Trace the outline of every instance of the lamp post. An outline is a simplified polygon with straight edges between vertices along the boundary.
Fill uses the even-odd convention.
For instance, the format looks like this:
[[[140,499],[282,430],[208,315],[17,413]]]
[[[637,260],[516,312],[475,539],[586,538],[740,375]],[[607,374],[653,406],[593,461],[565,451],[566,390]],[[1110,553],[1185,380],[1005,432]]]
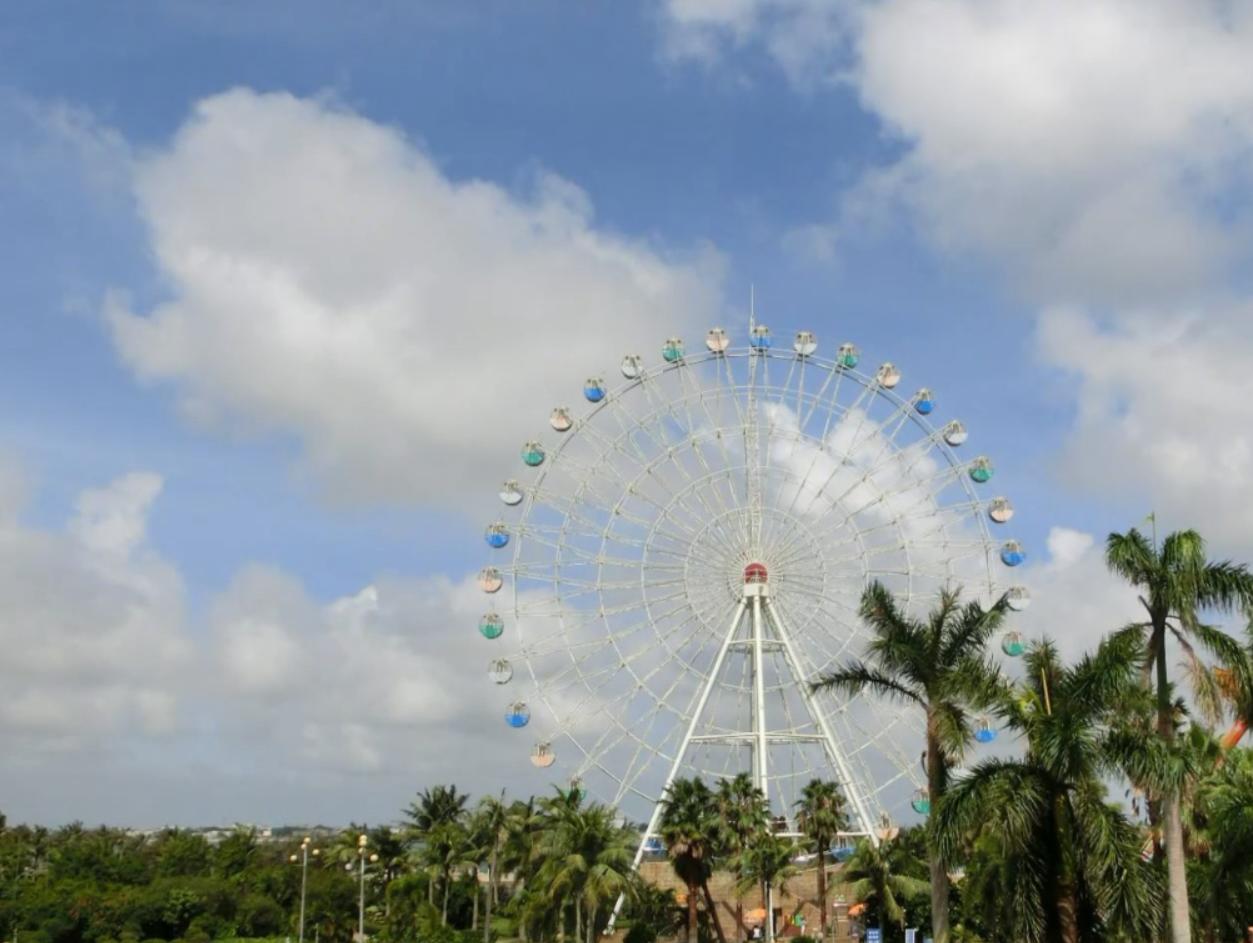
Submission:
[[[358,931],[356,937],[358,943],[365,943],[364,924],[364,882],[367,853],[368,838],[365,834],[358,835],[357,854],[359,862],[359,916]],[[377,853],[368,854],[369,863],[376,863],[380,858]],[[350,862],[344,866],[350,873],[354,865]]]
[[[299,855],[295,854],[290,855],[289,861],[293,863],[300,861],[302,870],[299,924],[299,943],[304,943],[305,915],[306,909],[307,868],[310,854],[316,859],[319,855],[319,849],[311,847],[311,838],[307,835],[302,841]]]

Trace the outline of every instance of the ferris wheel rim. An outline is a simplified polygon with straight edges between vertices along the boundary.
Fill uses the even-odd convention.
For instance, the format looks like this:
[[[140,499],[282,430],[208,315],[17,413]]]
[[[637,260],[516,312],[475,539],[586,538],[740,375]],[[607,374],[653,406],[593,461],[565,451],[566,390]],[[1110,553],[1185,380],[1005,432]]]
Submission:
[[[525,538],[534,539],[534,532],[527,529],[532,513],[544,498],[546,484],[567,455],[601,416],[610,415],[627,416],[627,421],[618,420],[621,430],[620,439],[629,435],[632,427],[657,418],[665,411],[673,417],[673,403],[664,411],[660,406],[642,415],[627,412],[620,404],[627,395],[667,375],[690,373],[694,367],[714,362],[717,367],[727,366],[729,376],[733,362],[751,357],[763,364],[786,363],[793,369],[799,367],[803,378],[805,370],[821,371],[829,382],[831,377],[848,378],[860,387],[862,397],[879,397],[894,407],[893,416],[921,431],[926,448],[918,450],[921,455],[936,453],[945,458],[941,471],[959,485],[965,500],[939,509],[945,512],[956,510],[963,512],[955,520],[976,524],[976,538],[973,542],[983,549],[986,563],[988,592],[995,592],[992,555],[996,543],[981,511],[989,503],[978,495],[967,476],[955,473],[968,467],[946,440],[943,428],[935,425],[916,408],[912,399],[904,397],[878,382],[877,378],[825,357],[800,354],[780,349],[763,350],[751,347],[729,349],[724,352],[696,352],[678,360],[644,368],[638,375],[610,388],[606,385],[597,401],[590,402],[587,413],[574,419],[567,428],[553,430],[561,434],[558,442],[544,450],[543,465],[536,467],[534,481],[523,489],[523,499],[516,509],[518,517],[512,531],[516,536],[509,563],[501,569],[511,575],[509,580],[515,631],[519,637],[519,650],[533,687],[551,717],[558,718],[561,713],[549,702],[543,679],[538,675],[526,643],[521,615],[524,611],[522,580],[515,575],[525,571],[520,564]],[[652,537],[664,518],[661,512],[654,517],[643,544],[643,554],[638,566],[642,606],[649,622],[653,621],[648,593],[648,555],[652,550]],[[580,771],[599,765],[599,757],[590,752],[574,731],[562,729],[547,739],[567,738],[584,754]],[[618,647],[618,640],[612,631],[605,638],[620,655],[620,664],[645,688],[631,664],[631,656]],[[720,395],[737,404],[740,393],[750,388],[751,384],[733,384],[717,390]],[[832,598],[826,591],[827,571],[823,568],[820,589],[812,595],[830,602]],[[613,522],[611,518],[601,531],[601,551],[608,545]],[[732,476],[736,468],[722,467],[706,474],[705,478]],[[903,539],[901,548],[906,555],[905,574],[912,570],[909,554],[910,542]],[[683,663],[685,669],[704,681],[710,680],[693,665]],[[788,392],[787,388],[767,382],[756,389]],[[564,523],[555,536],[558,550],[567,532]],[[556,574],[553,583],[558,587],[555,599],[561,600],[561,576]],[[797,444],[812,442],[814,438],[797,433]],[[658,454],[652,460],[663,465],[670,456]],[[684,718],[686,708],[672,707],[678,718]],[[699,616],[700,610],[689,597],[687,606]],[[839,501],[833,501],[825,513],[834,513]],[[686,489],[697,487],[701,479],[687,482]],[[640,747],[653,750],[652,745],[639,738]],[[602,567],[598,567],[595,585],[600,586]],[[815,404],[821,404],[823,393],[811,397]],[[679,494],[673,494],[667,508],[679,500]],[[623,782],[622,790],[634,792],[633,787]],[[742,509],[728,508],[725,514],[732,515]],[[835,410],[828,406],[828,425]],[[603,770],[612,780],[617,778],[611,770]],[[862,540],[861,532],[854,529],[855,538]],[[744,464],[746,470],[751,461],[746,454]],[[683,561],[685,569],[691,562],[690,556]],[[696,394],[702,407],[704,394]],[[759,429],[762,425],[759,418],[753,421]],[[582,494],[575,494],[570,501],[577,501]],[[598,454],[601,459],[608,454],[607,450]],[[590,486],[584,480],[579,489]],[[941,520],[941,534],[947,525]],[[575,675],[581,674],[581,669],[575,666]]]

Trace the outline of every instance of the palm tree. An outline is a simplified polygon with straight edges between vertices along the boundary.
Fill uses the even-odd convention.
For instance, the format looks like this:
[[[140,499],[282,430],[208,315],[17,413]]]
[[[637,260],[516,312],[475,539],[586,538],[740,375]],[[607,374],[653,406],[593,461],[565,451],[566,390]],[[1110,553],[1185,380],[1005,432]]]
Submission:
[[[1111,533],[1107,539],[1106,560],[1109,569],[1140,590],[1140,600],[1149,618],[1136,626],[1148,636],[1148,651],[1156,677],[1157,735],[1165,745],[1173,744],[1175,729],[1166,649],[1168,636],[1174,637],[1194,667],[1198,661],[1191,643],[1197,641],[1224,661],[1240,659],[1239,646],[1222,632],[1200,622],[1201,611],[1231,612],[1238,607],[1253,609],[1253,576],[1245,566],[1206,560],[1204,540],[1192,530],[1171,533],[1159,546],[1134,529],[1125,534]],[[1179,790],[1169,789],[1160,794],[1169,890],[1169,924],[1172,943],[1190,943],[1190,920]],[[1213,676],[1203,671],[1191,672],[1196,679]]]
[[[868,915],[873,914],[881,921],[891,923],[902,929],[905,925],[905,906],[909,901],[927,893],[928,882],[905,874],[909,867],[905,849],[888,840],[877,846],[869,840],[862,840],[844,866],[843,877],[856,901],[866,905]]]
[[[1196,897],[1197,925],[1208,941],[1241,939],[1246,926],[1248,913],[1253,913],[1253,751],[1239,750],[1232,752],[1221,766],[1210,771],[1199,786],[1197,803],[1203,816],[1214,825],[1212,844],[1193,866],[1191,888]]]
[[[715,798],[720,833],[719,842],[722,851],[729,860],[738,864],[754,839],[766,831],[769,825],[769,811],[766,799],[747,773],[741,773],[730,779],[723,779],[719,783]],[[743,897],[737,882],[736,901],[736,936],[737,942],[746,930],[743,917]]]
[[[573,902],[576,940],[592,943],[602,904],[609,899],[615,899],[626,890],[633,868],[634,833],[616,824],[613,810],[601,804],[573,805],[557,800],[546,806],[552,812],[540,842],[541,865],[536,876],[550,900],[557,903],[559,913],[564,914],[569,902]]]
[[[488,883],[485,906],[484,929],[484,943],[489,943],[492,911],[497,901],[497,888],[499,861],[504,847],[509,837],[510,809],[505,803],[503,789],[499,799],[489,796],[482,798],[474,815],[474,825],[472,829],[480,840],[488,866]],[[476,908],[477,904],[477,886],[476,882]]]
[[[456,839],[454,826],[461,825],[469,796],[458,792],[456,785],[438,785],[433,788],[421,791],[404,812],[411,838],[425,847],[418,853],[425,872],[428,876],[428,902],[434,907],[436,878],[445,879],[452,858],[460,856],[460,839]],[[439,847],[431,847],[438,839]],[[443,889],[447,898],[447,886]]]
[[[841,831],[849,827],[844,798],[835,782],[813,779],[802,788],[800,799],[796,802],[798,828],[806,837],[818,856],[818,872],[817,889],[819,901],[821,939],[826,939],[827,929],[826,853]]]
[[[454,874],[459,874],[470,868],[477,868],[478,861],[470,834],[462,821],[456,820],[449,823],[442,823],[435,826],[427,833],[421,851],[421,860],[429,880],[428,901],[432,898],[434,886],[438,885],[442,895],[440,912],[443,925],[447,925],[447,914],[449,897]]]
[[[711,791],[699,778],[673,780],[664,796],[660,830],[675,873],[687,886],[688,920],[684,938],[690,943],[697,927],[698,896],[702,891],[720,943],[726,942],[708,885],[719,832],[716,808]]]
[[[737,889],[739,893],[755,886],[760,889],[766,917],[766,931],[765,938],[768,943],[774,939],[774,925],[772,899],[772,890],[786,891],[788,881],[798,872],[792,860],[796,850],[793,843],[766,830],[754,837],[742,855],[737,869],[741,876]]]
[[[461,819],[465,813],[469,797],[463,793],[459,793],[456,786],[438,785],[430,789],[421,791],[414,802],[410,803],[404,813],[411,827],[419,836],[423,836],[438,826],[452,823]]]
[[[1032,645],[1025,660],[1025,681],[1007,696],[997,712],[1026,739],[1026,753],[1020,760],[994,759],[981,763],[950,789],[933,820],[943,855],[950,858],[984,829],[994,833],[1012,866],[1006,877],[1011,902],[1007,909],[1016,938],[1031,943],[1069,943],[1097,939],[1102,932],[1143,940],[1153,935],[1158,903],[1148,866],[1141,860],[1142,833],[1105,799],[1103,776],[1116,772],[1130,744],[1140,747],[1144,740],[1118,729],[1127,694],[1137,687],[1144,655],[1139,630],[1135,626],[1105,638],[1096,652],[1068,668],[1061,663],[1054,645],[1047,641]]]
[[[531,797],[527,801],[516,800],[508,807],[505,842],[501,850],[500,865],[503,871],[513,872],[514,882],[512,896],[513,910],[518,919],[518,931],[522,940],[526,942],[531,922],[531,918],[537,911],[527,906],[532,897],[530,884],[539,862],[539,839],[544,823],[544,817],[538,810],[535,798]]]
[[[932,804],[936,806],[945,794],[950,766],[966,750],[973,736],[967,707],[981,708],[993,702],[1002,688],[999,673],[985,653],[988,641],[1000,626],[1008,607],[1004,596],[986,610],[975,601],[961,606],[959,591],[945,590],[925,622],[906,616],[888,590],[876,580],[863,594],[859,613],[873,633],[865,661],[854,660],[822,676],[814,685],[815,690],[832,689],[850,696],[867,691],[915,705],[924,711],[928,789]],[[933,943],[949,943],[948,876],[933,834],[928,834]]]

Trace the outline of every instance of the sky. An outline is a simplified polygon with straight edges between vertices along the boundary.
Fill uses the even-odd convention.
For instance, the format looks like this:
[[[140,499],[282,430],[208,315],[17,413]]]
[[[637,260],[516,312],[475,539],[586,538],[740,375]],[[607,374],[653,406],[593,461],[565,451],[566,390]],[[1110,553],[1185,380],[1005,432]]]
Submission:
[[[559,3],[106,2],[88,5],[17,0],[0,10],[0,632],[2,809],[11,821],[132,823],[389,821],[421,786],[453,781],[474,792],[547,789],[503,724],[476,642],[483,526],[519,444],[584,377],[612,370],[623,353],[723,323],[743,335],[751,287],[758,318],[783,334],[803,328],[896,363],[968,423],[1015,502],[1035,604],[1020,621],[1075,654],[1134,614],[1134,599],[1103,572],[1102,540],[1156,512],[1159,529],[1200,528],[1215,556],[1253,559],[1253,369],[1253,64],[1253,7],[1199,0],[643,0],[637,3]]]

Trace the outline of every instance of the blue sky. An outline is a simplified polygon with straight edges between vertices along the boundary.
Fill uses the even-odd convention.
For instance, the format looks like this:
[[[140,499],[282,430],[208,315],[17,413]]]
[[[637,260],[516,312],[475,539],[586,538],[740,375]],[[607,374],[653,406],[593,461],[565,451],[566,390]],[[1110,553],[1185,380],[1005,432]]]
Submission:
[[[27,611],[62,651],[113,609],[83,609],[96,590],[137,593],[101,631],[113,656],[86,668],[52,656],[20,669],[21,704],[0,720],[0,737],[23,756],[5,810],[11,819],[385,818],[416,786],[440,778],[536,786],[486,758],[503,743],[491,709],[448,710],[457,687],[428,691],[439,709],[380,722],[403,688],[402,665],[356,664],[337,682],[334,660],[353,632],[348,602],[369,587],[392,586],[382,622],[414,660],[404,670],[479,674],[478,656],[461,657],[465,575],[478,567],[492,488],[553,388],[614,367],[616,351],[718,321],[742,328],[750,284],[760,318],[782,333],[804,327],[895,362],[969,424],[1020,508],[1016,529],[1032,555],[1036,628],[1083,643],[1067,609],[1079,593],[1093,619],[1116,618],[1124,599],[1104,578],[1090,542],[1158,507],[1167,524],[1204,527],[1224,554],[1253,553],[1247,510],[1236,513],[1253,460],[1247,424],[1249,332],[1247,159],[1253,135],[1252,23],[1221,4],[1058,4],[1051,14],[1006,0],[991,5],[674,0],[636,4],[434,4],[228,3],[11,3],[0,16],[0,417],[5,468],[0,487],[16,556],[71,542],[77,600],[11,593],[9,645],[32,645]],[[363,327],[338,357],[328,310],[354,305]],[[371,287],[410,278],[425,286],[402,315]],[[576,287],[517,277],[569,265],[584,273]],[[442,416],[437,424],[407,409],[396,384]],[[259,294],[230,274],[246,270],[271,300],[235,318]],[[74,784],[89,763],[113,786],[104,791]],[[624,284],[606,252],[648,273]],[[330,687],[330,704],[310,710],[311,689]],[[481,744],[474,762],[456,756],[456,742]],[[345,177],[318,162],[322,152],[346,163]],[[291,668],[256,677],[245,661]],[[97,716],[84,735],[73,711]],[[206,250],[229,267],[205,270]],[[363,684],[382,700],[359,705]]]

